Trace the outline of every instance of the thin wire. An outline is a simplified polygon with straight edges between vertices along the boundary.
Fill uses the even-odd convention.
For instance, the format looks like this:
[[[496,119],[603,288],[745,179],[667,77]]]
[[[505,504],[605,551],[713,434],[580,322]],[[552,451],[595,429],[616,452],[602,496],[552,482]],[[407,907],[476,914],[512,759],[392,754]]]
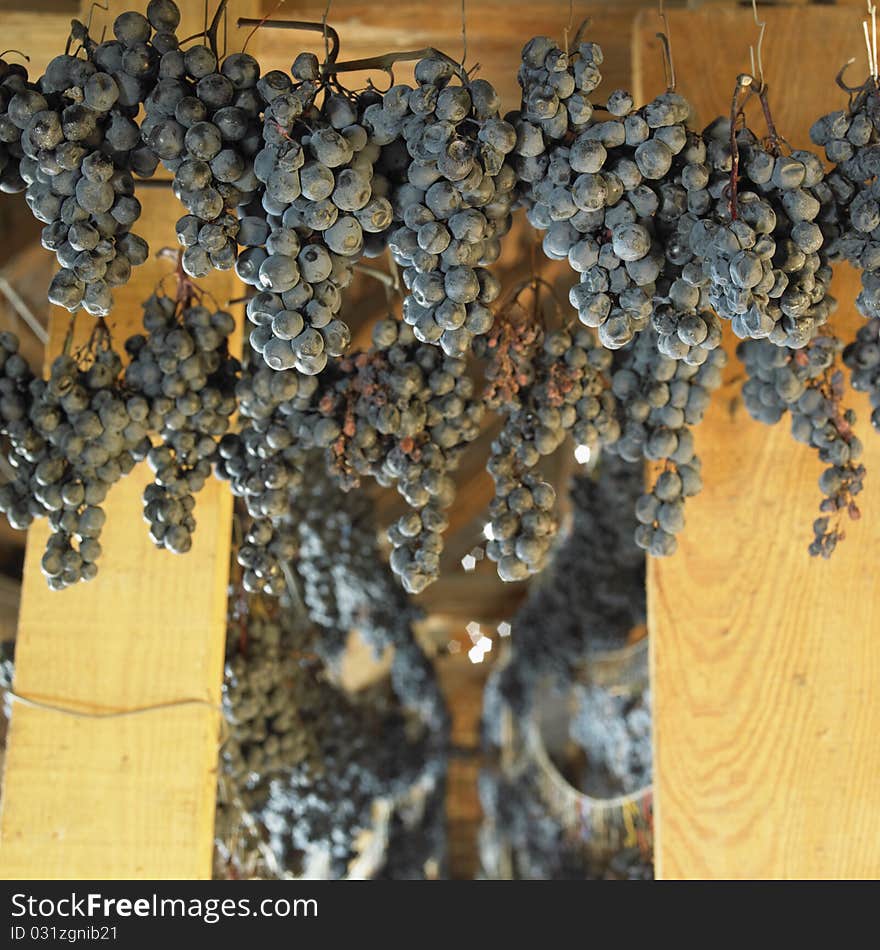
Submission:
[[[671,39],[671,31],[665,9],[664,0],[659,0],[659,17],[663,25],[664,32],[656,34],[657,38],[661,41],[664,53],[664,71],[667,81],[667,88],[670,92],[675,90],[676,84],[676,80]]]
[[[0,687],[0,691],[14,702],[33,708],[82,719],[101,720],[132,717],[153,712],[192,706],[204,706],[220,714],[221,718],[221,745],[226,741],[228,726],[223,708],[208,700],[196,698],[168,701],[123,710],[102,712],[88,711],[35,699],[18,693],[9,688]]]
[[[98,0],[93,0],[89,12],[88,18],[85,27],[88,34],[91,30],[92,20],[96,9],[100,9],[106,13],[109,9],[109,0],[104,0],[103,3]]]
[[[243,51],[246,51],[247,47],[254,35],[260,28],[264,22],[274,16],[274,15],[286,0],[278,0],[274,8],[263,16],[256,24],[248,35],[243,46]],[[241,29],[242,24],[240,19],[237,25]]]
[[[569,16],[567,25],[563,31],[564,41],[564,49],[567,57],[569,54],[569,37],[573,22],[573,0],[569,0]]]
[[[876,7],[870,0],[866,0],[867,10],[868,14],[871,18],[871,31],[869,35],[868,23],[866,19],[863,22],[863,30],[865,39],[870,75],[876,81],[878,77],[877,43],[876,30]]]
[[[877,79],[877,7],[871,2],[871,50],[874,55],[874,79]]]
[[[463,69],[467,58],[467,42],[466,19],[466,0],[461,0],[461,21],[462,43],[463,48],[461,64]]]
[[[764,72],[762,56],[762,48],[766,26],[766,22],[759,20],[756,0],[751,0],[752,4],[753,14],[755,24],[759,27],[759,33],[756,51],[757,57],[757,76],[761,90],[764,86]],[[750,46],[750,56],[753,76],[755,73],[755,51]]]
[[[327,28],[327,23],[332,2],[332,0],[328,0],[322,18],[322,26],[324,43],[325,57],[325,63],[329,58],[329,44]]]

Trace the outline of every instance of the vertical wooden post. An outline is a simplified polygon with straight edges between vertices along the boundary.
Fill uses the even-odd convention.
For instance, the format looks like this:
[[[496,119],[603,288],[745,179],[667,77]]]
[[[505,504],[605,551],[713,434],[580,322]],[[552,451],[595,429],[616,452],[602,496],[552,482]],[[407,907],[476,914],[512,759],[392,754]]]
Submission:
[[[7,878],[203,878],[210,877],[220,724],[219,706],[223,663],[232,502],[227,486],[212,479],[198,496],[195,514],[198,523],[192,551],[181,557],[154,548],[142,517],[142,491],[151,474],[144,463],[112,489],[105,504],[107,522],[101,541],[104,550],[97,579],[60,593],[49,592],[39,567],[47,532],[44,522],[29,531],[16,652],[15,690],[20,694],[89,713],[106,713],[193,699],[196,703],[116,718],[81,718],[15,703],[10,726],[0,825],[0,876]],[[120,349],[127,335],[140,330],[141,304],[170,266],[151,257],[115,295],[116,305],[109,321],[115,347]],[[143,214],[135,230],[149,241],[152,252],[175,243],[174,222],[182,212],[170,189],[141,191]],[[241,287],[230,272],[205,282],[221,306]],[[69,322],[66,311],[54,311],[47,362],[58,352]],[[47,51],[63,51],[69,20],[52,37],[40,35]],[[30,50],[30,37],[24,29],[4,44]],[[77,319],[77,336],[87,337],[91,318],[83,313]],[[194,5],[180,35],[199,29]]]
[[[662,878],[748,878],[877,877],[880,873],[880,651],[880,601],[875,571],[880,555],[880,434],[871,431],[867,399],[854,394],[847,399],[858,411],[868,473],[861,522],[848,524],[846,539],[829,562],[809,559],[806,549],[820,497],[817,480],[822,468],[813,451],[793,441],[786,421],[771,430],[750,419],[739,396],[742,369],[732,357],[726,381],[697,433],[697,448],[704,461],[705,491],[687,504],[687,525],[674,558],[650,563],[649,616],[653,656],[657,871]],[[833,77],[849,57],[865,60],[859,13],[848,8],[804,7],[761,11],[767,25],[762,57],[777,126],[794,147],[809,147],[808,128],[819,115],[847,104]],[[714,9],[670,14],[679,91],[693,102],[703,123],[728,110],[735,76],[749,69],[748,44],[758,42],[751,10]],[[639,102],[663,90],[664,84],[655,13],[645,11],[635,34],[635,84]],[[860,281],[852,269],[840,267],[834,285],[841,305],[830,325],[849,339],[861,321],[853,305]]]

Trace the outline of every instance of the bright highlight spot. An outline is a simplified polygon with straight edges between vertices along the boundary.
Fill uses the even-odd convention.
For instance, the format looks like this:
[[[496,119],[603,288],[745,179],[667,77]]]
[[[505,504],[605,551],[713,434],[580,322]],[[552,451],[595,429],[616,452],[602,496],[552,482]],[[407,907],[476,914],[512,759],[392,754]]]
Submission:
[[[505,621],[500,623],[497,628],[497,631],[500,637],[505,638],[511,635],[511,624]]]
[[[474,570],[476,566],[476,558],[470,554],[466,554],[461,560],[461,564],[464,571],[469,572]]]
[[[494,540],[494,537],[491,523],[485,523],[483,530],[483,534],[486,539],[490,541]]]
[[[576,446],[574,454],[576,461],[580,464],[587,464],[590,460],[592,452],[589,446],[584,444]]]

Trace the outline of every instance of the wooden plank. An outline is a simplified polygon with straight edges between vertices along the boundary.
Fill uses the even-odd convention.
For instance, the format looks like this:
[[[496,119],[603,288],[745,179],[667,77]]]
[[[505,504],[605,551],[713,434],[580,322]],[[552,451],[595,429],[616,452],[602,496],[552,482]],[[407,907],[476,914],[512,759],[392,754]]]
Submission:
[[[107,524],[101,539],[104,551],[98,579],[60,593],[49,593],[38,566],[47,532],[43,522],[29,531],[17,643],[15,689],[21,694],[86,712],[109,712],[192,699],[204,703],[109,719],[88,719],[15,705],[10,728],[0,829],[0,875],[4,878],[203,878],[210,877],[220,718],[217,709],[222,678],[232,505],[227,486],[212,480],[198,497],[195,513],[198,525],[191,552],[180,558],[152,546],[142,517],[141,493],[151,474],[144,464],[114,487],[106,501]],[[136,271],[128,286],[116,291],[116,306],[109,322],[117,346],[140,326],[141,304],[170,266],[152,258]],[[150,242],[152,251],[174,243],[173,223],[182,211],[169,191],[143,190],[144,214],[136,230]],[[54,310],[47,359],[58,350],[69,320],[66,312]],[[236,295],[233,276],[216,275],[207,286],[221,303]],[[15,18],[3,32],[6,43],[31,50],[35,35],[25,27],[14,35]],[[66,26],[40,36],[40,53],[64,49]],[[87,336],[90,317],[78,318],[77,334]],[[188,32],[198,28],[194,18],[182,27]]]
[[[806,549],[820,496],[816,482],[822,468],[812,451],[793,442],[785,423],[771,430],[750,419],[739,398],[738,365],[732,360],[727,381],[697,432],[697,449],[704,461],[705,490],[688,504],[687,526],[674,558],[650,563],[649,610],[653,664],[656,863],[662,878],[844,878],[880,876],[880,707],[876,702],[880,680],[880,603],[875,576],[880,547],[880,437],[870,429],[867,399],[853,395],[850,402],[859,413],[868,477],[862,503],[864,520],[847,527],[848,537],[828,563],[809,559]],[[833,76],[850,55],[863,62],[860,14],[850,9],[762,10],[767,23],[763,58],[777,125],[794,147],[808,147],[808,126],[820,113],[846,105]],[[735,75],[748,66],[747,44],[755,33],[750,11],[714,10],[671,14],[680,91],[691,98],[704,121],[728,110]],[[634,67],[641,101],[663,88],[655,16],[646,13],[636,31]],[[831,325],[845,338],[861,323],[853,305],[859,279],[849,268],[839,268],[834,289],[842,304]]]

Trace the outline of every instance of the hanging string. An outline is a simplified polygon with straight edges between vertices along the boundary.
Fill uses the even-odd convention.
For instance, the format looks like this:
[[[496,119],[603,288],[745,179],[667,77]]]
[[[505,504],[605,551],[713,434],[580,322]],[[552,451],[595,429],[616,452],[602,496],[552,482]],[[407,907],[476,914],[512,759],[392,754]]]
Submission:
[[[255,34],[266,21],[275,15],[286,0],[278,0],[274,8],[263,16],[256,24],[248,35],[243,46],[242,51],[246,51],[248,45]],[[238,27],[241,28],[242,24],[241,18],[238,22]]]
[[[759,87],[759,91],[764,89],[764,71],[762,53],[762,48],[766,26],[766,22],[759,20],[756,0],[751,0],[753,13],[754,22],[759,28],[757,48],[750,46],[749,50],[752,75],[758,79]],[[756,69],[756,55],[757,57],[757,72]]]
[[[324,42],[325,62],[329,61],[330,55],[330,50],[327,26],[332,0],[327,0],[321,22]]]
[[[461,0],[461,22],[462,44],[462,56],[461,65],[463,69],[467,58],[467,41],[466,18],[466,0]]]
[[[81,719],[96,720],[108,720],[134,717],[160,711],[193,706],[203,706],[216,712],[221,716],[220,743],[221,747],[228,737],[228,725],[223,708],[207,699],[191,698],[165,701],[129,709],[112,711],[89,711],[36,699],[16,692],[11,688],[0,687],[0,692],[15,703],[32,708]]]
[[[876,19],[876,7],[870,0],[866,0],[867,12],[871,19],[871,29],[869,33],[868,20],[862,22],[868,60],[869,73],[872,79],[876,82],[878,78],[877,40]]]
[[[569,15],[568,22],[563,31],[564,43],[564,50],[567,57],[569,54],[569,37],[573,22],[573,0],[569,0]]]
[[[659,17],[663,25],[663,32],[657,33],[656,36],[662,43],[664,52],[664,72],[667,83],[667,91],[671,92],[675,90],[676,84],[676,80],[671,39],[671,30],[665,10],[664,0],[659,0]]]

